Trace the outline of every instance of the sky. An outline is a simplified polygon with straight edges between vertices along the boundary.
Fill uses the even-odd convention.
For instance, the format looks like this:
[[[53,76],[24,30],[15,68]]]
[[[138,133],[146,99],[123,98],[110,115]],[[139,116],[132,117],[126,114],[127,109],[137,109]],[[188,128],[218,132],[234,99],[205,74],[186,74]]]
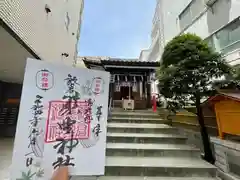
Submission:
[[[150,46],[151,42],[151,36],[152,20],[155,10],[156,0],[85,0],[84,5],[83,20],[81,28],[81,32],[78,47],[78,52],[80,56],[106,56],[124,58],[138,58],[142,49],[146,49]]]

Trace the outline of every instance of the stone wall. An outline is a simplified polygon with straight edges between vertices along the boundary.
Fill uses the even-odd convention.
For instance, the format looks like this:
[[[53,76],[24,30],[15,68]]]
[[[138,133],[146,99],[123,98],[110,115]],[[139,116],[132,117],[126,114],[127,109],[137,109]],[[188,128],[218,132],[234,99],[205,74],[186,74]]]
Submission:
[[[216,137],[210,137],[212,151],[215,158],[215,164],[218,169],[218,175],[221,179],[226,180],[239,180],[240,178],[240,143],[228,140],[222,140]],[[178,127],[180,133],[188,138],[187,141],[188,144],[193,145],[200,149],[202,153],[204,152],[203,147],[201,135],[199,131],[192,130],[183,128],[182,127]]]
[[[215,165],[222,171],[226,173],[234,176],[240,178],[240,143],[235,142],[227,140],[223,140],[213,137],[211,137],[211,142],[214,146],[214,150],[215,158],[216,158]]]

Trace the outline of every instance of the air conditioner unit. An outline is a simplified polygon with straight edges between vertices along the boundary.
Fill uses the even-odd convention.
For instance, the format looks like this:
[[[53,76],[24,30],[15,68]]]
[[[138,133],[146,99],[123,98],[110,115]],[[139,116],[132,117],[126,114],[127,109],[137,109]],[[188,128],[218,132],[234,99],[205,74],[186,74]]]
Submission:
[[[205,0],[206,5],[208,6],[212,6],[217,0]]]

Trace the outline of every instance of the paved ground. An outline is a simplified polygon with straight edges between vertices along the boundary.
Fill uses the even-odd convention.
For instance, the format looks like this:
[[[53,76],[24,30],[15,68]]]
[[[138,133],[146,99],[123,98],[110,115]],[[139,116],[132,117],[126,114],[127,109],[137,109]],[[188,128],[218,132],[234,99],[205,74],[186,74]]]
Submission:
[[[9,167],[11,164],[12,155],[13,143],[13,139],[10,138],[6,139],[1,139],[0,137],[0,180],[8,180],[9,174]]]

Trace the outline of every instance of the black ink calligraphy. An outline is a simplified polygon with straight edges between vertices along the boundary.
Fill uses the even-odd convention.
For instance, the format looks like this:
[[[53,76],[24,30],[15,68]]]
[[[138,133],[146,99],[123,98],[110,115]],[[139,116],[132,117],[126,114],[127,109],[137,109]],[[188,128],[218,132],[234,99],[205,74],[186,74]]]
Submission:
[[[63,100],[67,100],[66,101],[63,105],[61,110],[59,111],[62,116],[64,115],[66,117],[59,123],[57,123],[59,132],[59,138],[57,138],[57,144],[56,144],[52,147],[57,150],[57,154],[64,155],[65,155],[65,159],[65,161],[62,156],[58,156],[57,160],[56,161],[52,163],[54,169],[62,165],[70,166],[74,166],[75,164],[69,161],[74,160],[74,158],[70,156],[73,149],[76,148],[79,142],[78,139],[74,139],[74,128],[76,124],[76,116],[72,116],[73,110],[77,108],[78,106],[78,101],[80,98],[80,94],[76,89],[76,85],[79,85],[76,76],[71,76],[73,75],[69,74],[65,80],[67,88],[67,92],[66,90],[64,97],[63,95]],[[65,154],[65,150],[67,147],[68,151],[66,156]],[[78,114],[77,110],[73,111],[77,114]],[[70,134],[70,140],[65,136],[69,137]]]
[[[57,167],[64,166],[75,166],[75,164],[70,162],[72,161],[71,160],[75,159],[73,157],[72,159],[69,155],[65,155],[65,159],[62,157],[58,157],[56,161],[52,163],[52,165],[54,168],[55,170]]]
[[[92,132],[98,137],[101,132],[102,132],[101,129],[100,120],[102,116],[103,112],[102,114],[102,106],[99,106],[98,105],[96,114],[97,120],[98,121],[96,126],[93,128]]]

